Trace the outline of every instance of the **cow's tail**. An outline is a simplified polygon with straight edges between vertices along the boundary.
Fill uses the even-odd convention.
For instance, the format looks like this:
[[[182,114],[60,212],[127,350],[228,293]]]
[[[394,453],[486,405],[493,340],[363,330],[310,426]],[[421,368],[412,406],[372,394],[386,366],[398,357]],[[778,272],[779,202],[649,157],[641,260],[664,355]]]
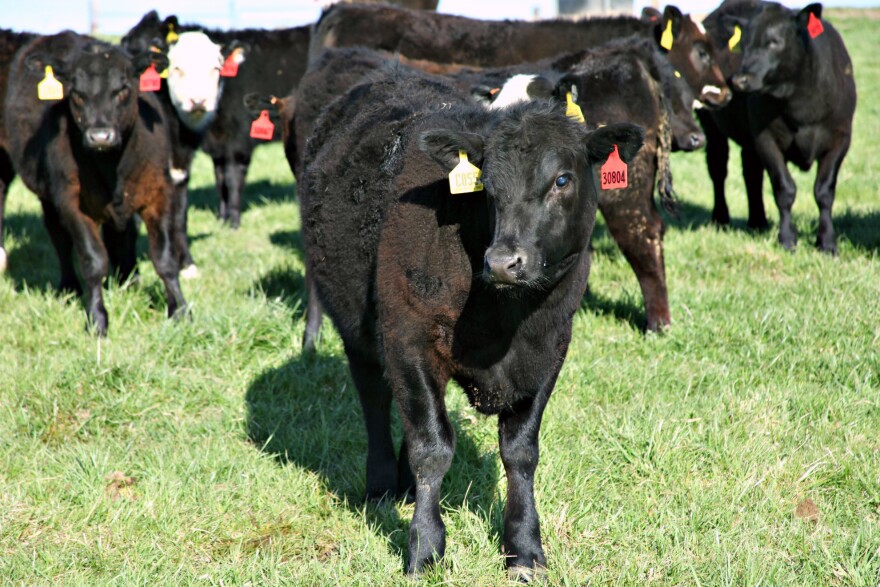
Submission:
[[[670,121],[670,109],[661,86],[655,82],[655,89],[660,101],[660,116],[658,132],[660,137],[656,155],[657,159],[657,190],[662,208],[668,213],[674,216],[678,216],[678,205],[677,196],[674,191],[670,157],[672,150],[672,131]]]

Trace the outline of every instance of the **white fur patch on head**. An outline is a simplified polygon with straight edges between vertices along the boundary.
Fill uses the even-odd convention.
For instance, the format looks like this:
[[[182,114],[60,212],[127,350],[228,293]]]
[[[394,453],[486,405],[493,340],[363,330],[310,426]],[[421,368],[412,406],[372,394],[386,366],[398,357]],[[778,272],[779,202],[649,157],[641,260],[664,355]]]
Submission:
[[[716,94],[720,95],[722,92],[720,88],[716,86],[712,85],[707,85],[703,87],[701,94]]]
[[[184,169],[180,169],[172,167],[170,170],[170,176],[174,184],[177,185],[181,184],[187,181],[188,177],[188,172]]]
[[[4,248],[0,247],[0,273],[4,273],[7,268],[7,254]]]
[[[187,32],[180,35],[176,43],[172,45],[168,52],[169,65],[168,86],[171,100],[182,121],[193,130],[202,131],[213,119],[221,93],[220,70],[223,64],[223,57],[220,46],[211,41],[203,32]]]
[[[695,99],[693,103],[692,108],[695,110],[704,108],[706,106],[699,100]]]
[[[513,76],[506,81],[504,85],[496,95],[494,99],[489,106],[490,109],[500,109],[520,102],[529,101],[531,98],[528,93],[528,86],[538,77],[534,75],[519,74]]]

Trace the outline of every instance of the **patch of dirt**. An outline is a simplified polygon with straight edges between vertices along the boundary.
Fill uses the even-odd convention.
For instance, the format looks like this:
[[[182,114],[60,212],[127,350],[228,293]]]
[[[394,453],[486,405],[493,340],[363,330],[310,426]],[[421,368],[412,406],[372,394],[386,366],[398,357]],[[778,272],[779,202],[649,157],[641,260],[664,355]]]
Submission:
[[[795,515],[798,518],[808,522],[817,523],[820,516],[820,511],[818,507],[809,497],[799,502],[796,508]]]
[[[114,471],[106,476],[105,479],[108,482],[105,488],[105,493],[107,497],[114,501],[121,498],[134,501],[138,498],[135,490],[136,478],[126,475],[120,471]]]

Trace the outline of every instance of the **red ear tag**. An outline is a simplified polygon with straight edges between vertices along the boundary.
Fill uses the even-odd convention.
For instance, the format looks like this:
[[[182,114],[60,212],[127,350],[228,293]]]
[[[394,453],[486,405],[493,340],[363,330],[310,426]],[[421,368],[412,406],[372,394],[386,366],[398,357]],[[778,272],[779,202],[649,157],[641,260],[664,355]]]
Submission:
[[[223,77],[236,77],[238,72],[239,64],[236,60],[235,56],[236,54],[234,50],[227,57],[221,69],[220,74]]]
[[[820,35],[824,32],[824,28],[820,19],[817,18],[814,13],[810,12],[807,29],[811,39],[814,39]]]
[[[627,171],[627,164],[621,160],[619,154],[618,147],[615,143],[614,149],[608,157],[607,161],[601,168],[601,189],[625,188],[628,186]]]
[[[250,131],[250,137],[252,138],[266,140],[272,140],[274,132],[274,124],[270,121],[268,110],[262,110],[257,120],[253,121]]]
[[[161,86],[161,78],[156,69],[155,64],[151,63],[147,69],[142,73],[139,79],[139,90],[142,92],[154,92],[159,90]]]

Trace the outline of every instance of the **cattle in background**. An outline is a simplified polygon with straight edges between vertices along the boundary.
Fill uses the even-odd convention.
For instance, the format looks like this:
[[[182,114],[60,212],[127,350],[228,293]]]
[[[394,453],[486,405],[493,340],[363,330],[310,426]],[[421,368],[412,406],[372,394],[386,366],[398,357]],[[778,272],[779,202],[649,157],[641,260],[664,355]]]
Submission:
[[[837,244],[832,222],[832,211],[839,168],[849,148],[856,97],[852,63],[840,36],[831,24],[821,19],[821,4],[812,4],[801,10],[791,10],[774,3],[749,1],[724,4],[706,19],[706,26],[716,43],[730,51],[725,60],[738,96],[731,107],[713,116],[706,128],[711,141],[707,157],[715,191],[714,220],[720,223],[730,222],[723,190],[728,152],[725,134],[742,145],[743,171],[749,203],[749,227],[767,228],[762,191],[763,170],[767,170],[780,216],[779,241],[785,249],[793,249],[798,238],[790,215],[796,192],[796,185],[786,165],[790,161],[805,171],[818,162],[814,194],[820,213],[816,245],[822,251],[837,254]],[[732,54],[738,37],[741,55]]]
[[[459,383],[478,412],[498,415],[500,453],[508,481],[503,541],[506,564],[512,577],[529,578],[546,565],[533,491],[541,418],[568,349],[574,315],[585,291],[589,262],[589,243],[597,205],[598,169],[617,144],[623,160],[630,160],[641,144],[641,132],[634,125],[612,125],[592,132],[565,116],[563,107],[546,100],[492,112],[442,81],[402,68],[385,68],[328,106],[317,122],[305,156],[303,230],[309,265],[322,299],[343,339],[351,373],[361,399],[368,437],[366,494],[373,499],[415,491],[415,509],[410,526],[407,571],[415,574],[445,553],[445,529],[440,513],[441,484],[454,455],[455,437],[443,398],[449,379]],[[482,169],[482,191],[450,195],[450,174],[464,159]],[[403,418],[404,444],[396,457],[389,424],[392,396]]]
[[[68,31],[54,36],[38,37],[19,50],[13,63],[5,108],[12,160],[25,185],[37,194],[43,207],[46,228],[59,258],[62,291],[83,292],[74,269],[74,253],[85,284],[88,320],[100,336],[107,333],[108,319],[102,296],[102,284],[111,266],[118,269],[123,280],[134,271],[134,248],[136,236],[133,213],[140,215],[147,228],[151,260],[165,287],[169,316],[177,315],[186,309],[178,278],[179,265],[173,252],[172,189],[169,173],[170,146],[164,112],[154,96],[138,94],[138,76],[157,55],[149,54],[139,59],[137,67],[120,49]],[[59,100],[38,100],[37,86],[47,76],[47,67],[51,67],[64,88]]]
[[[236,76],[225,78],[216,117],[207,130],[200,146],[213,160],[216,184],[219,195],[219,217],[235,228],[240,225],[241,196],[254,147],[263,142],[249,137],[249,131],[253,118],[243,103],[245,95],[254,92],[264,95],[284,96],[297,85],[306,69],[311,26],[272,30],[254,29],[241,29],[226,31],[209,29],[193,24],[180,24],[175,16],[169,16],[160,22],[157,18],[139,27],[139,37],[149,39],[155,38],[166,39],[170,31],[176,34],[191,31],[202,31],[214,42],[226,48],[238,46],[244,50],[244,60],[238,64]],[[280,140],[280,134],[276,129],[272,140]]]
[[[505,100],[508,106],[521,100],[534,98],[532,87],[537,86],[539,96],[546,95],[548,84],[550,94],[565,104],[568,93],[580,107],[586,123],[591,128],[617,122],[630,122],[645,128],[644,145],[628,168],[629,181],[627,187],[600,191],[599,206],[609,231],[635,273],[644,299],[647,330],[657,332],[671,323],[663,248],[665,225],[655,205],[653,194],[656,186],[664,207],[669,210],[674,209],[670,155],[672,148],[672,109],[668,104],[670,97],[664,94],[663,84],[676,79],[671,71],[661,72],[668,64],[654,58],[652,48],[636,41],[620,40],[579,55],[579,60],[560,76],[555,76],[552,81],[533,76],[513,81],[516,89],[505,85],[495,96],[493,107],[498,107],[498,100]],[[685,112],[693,123],[692,113],[689,109]]]
[[[176,247],[182,277],[195,277],[199,273],[190,252],[187,238],[188,184],[192,161],[211,123],[215,120],[222,89],[221,69],[226,59],[235,51],[235,59],[239,61],[246,59],[243,52],[236,42],[222,48],[200,31],[177,32],[170,38],[166,26],[155,11],[150,11],[123,37],[121,44],[131,56],[152,50],[165,52],[168,57],[167,82],[162,83],[157,93],[168,120],[172,146],[171,176],[175,186],[174,208]]]
[[[5,202],[9,187],[15,176],[15,172],[9,153],[9,141],[4,122],[4,103],[6,95],[11,64],[17,51],[37,35],[29,33],[21,33],[5,29],[0,29],[0,273],[6,270],[7,262],[7,255],[4,245],[4,234]]]
[[[403,55],[408,58],[489,67],[497,67],[536,61],[600,45],[615,39],[635,34],[654,39],[670,61],[695,92],[701,103],[711,107],[721,106],[729,100],[730,92],[719,69],[712,59],[711,45],[703,30],[676,7],[667,5],[659,21],[626,17],[584,19],[576,21],[560,20],[531,22],[517,21],[481,21],[457,16],[374,5],[356,5],[336,4],[325,10],[315,27],[309,54],[310,61],[316,59],[322,49],[329,47],[361,46]]]
[[[436,10],[439,0],[335,0],[333,1],[338,2],[364,4],[375,3],[396,6],[404,8],[426,10]]]

